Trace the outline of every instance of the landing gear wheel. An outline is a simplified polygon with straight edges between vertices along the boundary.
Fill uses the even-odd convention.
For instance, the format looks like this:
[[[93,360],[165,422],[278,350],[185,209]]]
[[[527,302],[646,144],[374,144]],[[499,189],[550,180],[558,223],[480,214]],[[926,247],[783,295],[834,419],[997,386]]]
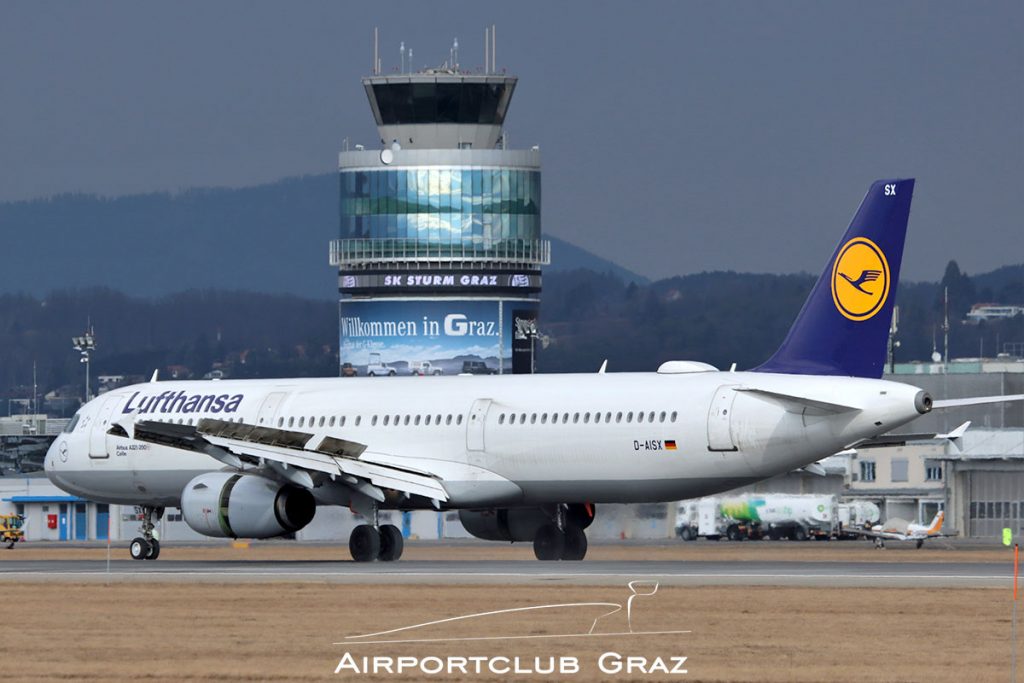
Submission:
[[[918,550],[919,549],[923,546],[924,540],[919,538],[916,542],[915,546]]]
[[[535,555],[538,560],[545,561],[555,561],[560,559],[563,555],[565,544],[565,535],[555,524],[545,524],[538,529],[533,542]]]
[[[583,530],[577,526],[567,525],[563,534],[564,540],[564,545],[561,559],[567,561],[580,561],[584,559],[588,548],[588,544],[586,536]]]
[[[737,525],[731,525],[727,530],[727,536],[730,541],[739,541],[743,540],[742,533]]]
[[[804,541],[808,540],[808,536],[807,532],[805,528],[801,526],[797,526],[791,531],[790,538],[795,541]]]
[[[142,537],[138,537],[133,539],[130,545],[130,553],[133,560],[142,560],[147,558],[151,551],[151,547],[148,541]]]
[[[150,551],[145,559],[150,560],[155,560],[159,557],[160,553],[160,545],[159,540],[155,539],[149,542],[150,547]]]
[[[381,549],[381,536],[377,529],[370,525],[363,524],[355,527],[350,535],[349,546],[350,552],[354,561],[359,562],[371,562],[379,557]]]
[[[695,535],[692,527],[685,526],[680,533],[680,536],[683,541],[691,541],[695,539]]]
[[[379,529],[380,544],[379,549],[378,559],[385,562],[396,561],[400,559],[403,552],[404,544],[404,540],[401,531],[397,526],[389,524],[384,524]]]

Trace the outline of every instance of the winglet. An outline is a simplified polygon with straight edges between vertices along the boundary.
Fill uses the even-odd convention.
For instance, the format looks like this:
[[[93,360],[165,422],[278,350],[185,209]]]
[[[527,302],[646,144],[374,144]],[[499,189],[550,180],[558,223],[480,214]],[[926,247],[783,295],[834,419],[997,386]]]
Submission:
[[[599,369],[598,374],[606,374],[606,373],[608,362],[606,358],[601,365]]]
[[[150,383],[154,383],[158,381],[158,378],[159,368],[155,369],[151,377],[150,382]]]
[[[945,439],[952,443],[958,453],[962,451],[962,441],[964,435],[971,423],[970,421],[966,421],[955,429],[945,434],[938,435],[937,438]]]

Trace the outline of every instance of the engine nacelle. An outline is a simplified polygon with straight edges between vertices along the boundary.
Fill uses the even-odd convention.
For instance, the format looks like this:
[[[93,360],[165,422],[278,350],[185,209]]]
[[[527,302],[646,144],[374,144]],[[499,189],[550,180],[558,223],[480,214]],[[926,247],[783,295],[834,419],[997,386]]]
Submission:
[[[281,484],[261,476],[226,472],[213,472],[198,476],[189,482],[182,492],[181,503],[182,514],[189,527],[199,533],[214,537],[245,538],[270,538],[297,531],[306,526],[314,518],[316,507],[312,493],[304,488]]]

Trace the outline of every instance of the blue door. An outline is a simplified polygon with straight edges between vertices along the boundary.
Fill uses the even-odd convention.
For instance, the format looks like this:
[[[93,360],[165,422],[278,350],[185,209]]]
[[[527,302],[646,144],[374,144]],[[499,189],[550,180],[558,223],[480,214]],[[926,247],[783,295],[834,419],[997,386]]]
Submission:
[[[101,540],[105,540],[108,538],[109,524],[109,504],[96,504],[96,539]]]
[[[74,535],[75,540],[87,540],[87,522],[86,503],[75,503],[75,510]]]
[[[59,504],[59,511],[58,525],[59,533],[59,540],[64,541],[69,539],[68,530],[69,521],[68,518],[68,508],[67,504]]]

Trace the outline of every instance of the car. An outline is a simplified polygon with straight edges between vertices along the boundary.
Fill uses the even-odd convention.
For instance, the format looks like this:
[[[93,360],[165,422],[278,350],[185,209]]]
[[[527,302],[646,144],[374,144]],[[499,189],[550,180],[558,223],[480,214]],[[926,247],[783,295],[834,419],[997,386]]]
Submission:
[[[341,367],[341,377],[352,377],[357,376],[357,372],[354,366],[349,362],[344,362]]]
[[[412,375],[426,376],[430,375],[437,376],[443,374],[443,370],[439,367],[435,366],[429,361],[412,362],[410,370]]]
[[[371,377],[378,376],[394,376],[398,373],[393,367],[381,362],[381,353],[374,352],[370,354],[370,358],[367,368],[367,375]]]
[[[492,368],[488,367],[484,361],[470,361],[468,360],[463,362],[462,374],[477,374],[492,375],[497,374],[497,370]]]

